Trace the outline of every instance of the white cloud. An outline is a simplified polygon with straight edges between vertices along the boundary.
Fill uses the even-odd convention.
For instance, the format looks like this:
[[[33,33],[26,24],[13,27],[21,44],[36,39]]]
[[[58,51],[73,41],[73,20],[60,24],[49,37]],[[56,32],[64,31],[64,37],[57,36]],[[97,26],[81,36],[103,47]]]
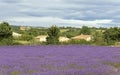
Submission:
[[[12,23],[10,24],[16,25],[17,23],[26,25],[30,24],[29,25],[39,26],[42,25],[44,27],[52,25],[55,25],[53,24],[60,26],[71,26],[71,25],[75,27],[80,27],[84,25],[87,25],[92,27],[95,26],[99,26],[98,23],[110,23],[113,21],[111,20],[98,20],[88,21],[80,20],[76,20],[72,19],[74,20],[63,19],[55,17],[13,17],[15,18],[6,19],[6,21]]]

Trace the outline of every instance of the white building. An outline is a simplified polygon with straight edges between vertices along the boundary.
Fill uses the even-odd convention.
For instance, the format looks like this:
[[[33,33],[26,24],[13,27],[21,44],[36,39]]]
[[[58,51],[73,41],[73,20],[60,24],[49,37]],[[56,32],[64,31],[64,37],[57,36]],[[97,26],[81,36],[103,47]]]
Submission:
[[[35,40],[42,42],[46,42],[47,40],[46,41],[47,35],[41,35],[34,38],[37,39]]]
[[[68,42],[70,39],[66,37],[61,37],[63,36],[59,37],[59,41],[62,42]]]
[[[76,40],[80,40],[84,39],[84,40],[88,41],[92,40],[92,36],[90,35],[84,35],[83,34],[70,38]]]
[[[42,42],[46,42],[47,41],[46,37],[47,39],[47,35],[41,35],[34,38],[37,39],[35,40]],[[66,42],[70,40],[69,38],[60,36],[59,39],[60,42]]]
[[[15,37],[21,37],[22,34],[16,33],[17,32],[12,32],[12,36]]]

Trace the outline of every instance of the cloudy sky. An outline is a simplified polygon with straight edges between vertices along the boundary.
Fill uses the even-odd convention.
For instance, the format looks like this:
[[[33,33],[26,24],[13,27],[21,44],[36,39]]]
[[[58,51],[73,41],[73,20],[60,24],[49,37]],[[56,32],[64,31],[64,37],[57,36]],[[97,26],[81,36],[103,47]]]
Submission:
[[[38,26],[42,26],[47,27],[56,24],[54,25],[63,26],[70,26],[81,27],[82,25],[95,26],[97,27],[102,26],[101,24],[107,24],[112,23],[111,25],[102,25],[104,26],[116,26],[112,24],[115,23],[119,24],[120,18],[120,0],[0,0],[0,22],[5,21],[9,22],[10,24],[17,25],[23,25]]]

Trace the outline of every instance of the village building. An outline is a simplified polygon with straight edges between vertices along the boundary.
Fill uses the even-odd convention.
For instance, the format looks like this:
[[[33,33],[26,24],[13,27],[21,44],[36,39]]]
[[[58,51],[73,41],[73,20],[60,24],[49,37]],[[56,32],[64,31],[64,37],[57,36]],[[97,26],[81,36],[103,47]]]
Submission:
[[[88,41],[92,40],[92,36],[90,35],[86,35],[82,34],[77,36],[71,38],[71,39],[76,40],[83,40],[81,39]]]
[[[46,37],[47,39],[47,35],[40,35],[34,38],[36,39],[36,40],[40,42],[46,42],[47,41]]]
[[[28,30],[31,28],[27,26],[21,26],[20,29],[21,30],[23,31]]]
[[[12,32],[12,36],[17,38],[22,36],[23,35],[15,32]]]
[[[47,41],[46,37],[47,39],[47,35],[41,35],[34,38],[37,39],[35,40],[42,42],[46,42]],[[66,42],[70,40],[70,39],[66,37],[60,36],[59,39],[60,42]]]
[[[70,39],[66,37],[60,36],[59,39],[60,42],[68,42]]]

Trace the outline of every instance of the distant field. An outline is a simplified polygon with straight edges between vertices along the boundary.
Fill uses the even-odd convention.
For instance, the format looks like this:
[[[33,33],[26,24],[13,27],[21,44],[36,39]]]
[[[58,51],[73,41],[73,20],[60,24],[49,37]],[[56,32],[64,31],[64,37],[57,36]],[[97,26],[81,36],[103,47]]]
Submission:
[[[63,32],[69,31],[68,30],[70,29],[60,29],[61,34]]]
[[[97,46],[93,46],[75,45],[57,46],[51,45],[47,45],[49,46],[1,46],[0,49],[0,75],[120,75],[120,47],[111,47]]]

